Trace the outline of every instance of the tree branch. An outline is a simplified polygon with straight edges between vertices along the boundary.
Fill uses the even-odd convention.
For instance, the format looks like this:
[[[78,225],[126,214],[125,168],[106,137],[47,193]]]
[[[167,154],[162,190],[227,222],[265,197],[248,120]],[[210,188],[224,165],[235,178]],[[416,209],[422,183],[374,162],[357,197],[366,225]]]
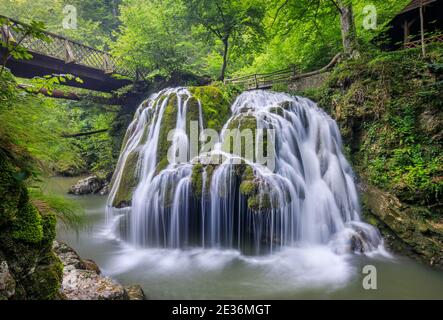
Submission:
[[[120,99],[113,97],[109,98],[100,96],[87,95],[83,94],[79,94],[72,92],[66,92],[56,89],[55,89],[50,92],[45,88],[35,89],[33,86],[25,84],[18,84],[16,88],[24,90],[27,92],[33,94],[41,94],[45,96],[50,98],[71,100],[76,101],[88,101],[99,104],[108,105],[121,105],[124,103]]]
[[[105,128],[107,129],[102,129],[93,131],[76,133],[71,134],[67,133],[63,133],[60,135],[64,138],[74,138],[79,137],[92,135],[102,133],[109,131],[109,128]]]
[[[340,14],[344,13],[343,12],[340,6],[337,4],[335,0],[330,0],[334,5],[336,7]]]
[[[271,24],[271,28],[272,28],[280,12],[283,8],[284,7],[288,4],[289,0],[285,0],[283,4],[278,7],[280,8],[278,8]]]

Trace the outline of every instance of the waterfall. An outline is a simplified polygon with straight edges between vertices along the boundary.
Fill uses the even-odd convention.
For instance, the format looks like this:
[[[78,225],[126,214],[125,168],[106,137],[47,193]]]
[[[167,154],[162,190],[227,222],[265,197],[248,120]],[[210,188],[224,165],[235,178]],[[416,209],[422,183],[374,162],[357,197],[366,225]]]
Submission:
[[[193,97],[188,88],[164,89],[150,97],[140,105],[127,131],[122,150],[113,179],[107,206],[107,216],[110,221],[118,221],[115,232],[121,238],[136,246],[163,248],[189,248],[193,247],[237,249],[245,253],[256,254],[275,251],[282,247],[313,245],[328,245],[337,253],[372,251],[383,244],[377,229],[361,221],[359,201],[352,170],[343,153],[340,134],[336,123],[310,100],[285,94],[259,90],[242,93],[231,106],[231,112],[221,131],[221,140],[210,150],[201,150],[192,156],[190,112],[197,107],[198,128],[201,133],[208,122],[204,117],[205,104]],[[252,158],[225,147],[230,144],[227,132],[232,129],[243,129],[248,122],[255,131],[252,150],[258,155],[264,140],[273,154],[272,167]],[[189,158],[185,161],[165,161],[165,131],[177,129],[168,135],[168,155],[185,154]],[[212,164],[207,160],[220,158],[222,163]]]

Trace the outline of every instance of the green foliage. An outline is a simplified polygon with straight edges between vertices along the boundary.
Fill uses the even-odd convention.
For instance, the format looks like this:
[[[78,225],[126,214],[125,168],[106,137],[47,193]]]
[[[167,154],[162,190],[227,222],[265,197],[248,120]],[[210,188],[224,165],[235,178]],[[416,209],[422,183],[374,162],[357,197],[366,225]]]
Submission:
[[[153,71],[152,76],[159,74],[168,74],[177,69],[185,69],[189,66],[194,64],[196,51],[192,46],[189,36],[190,29],[186,27],[183,14],[184,8],[184,2],[173,0],[154,1],[134,0],[125,0],[120,8],[121,12],[120,18],[123,24],[121,28],[118,41],[113,48],[115,54],[123,57],[127,63]]]
[[[341,64],[332,74],[327,84],[315,93],[311,92],[326,109],[331,108],[331,113],[338,121],[345,140],[349,147],[355,167],[368,181],[377,186],[393,192],[403,201],[428,205],[437,203],[443,192],[443,159],[441,134],[443,125],[442,106],[442,91],[440,85],[438,68],[433,67],[443,61],[443,48],[439,45],[429,46],[429,62],[419,58],[420,50],[410,50],[387,53],[375,53],[364,55],[359,59]]]
[[[108,43],[113,37],[112,32],[117,29],[119,25],[118,14],[118,7],[121,0],[105,0],[101,1],[91,0],[23,0],[18,1],[14,0],[0,0],[0,14],[27,23],[34,21],[43,21],[47,30],[70,38],[101,49],[107,49]],[[77,29],[67,29],[63,28],[63,21],[66,16],[64,9],[66,5],[71,5],[75,7],[77,12]]]
[[[20,214],[17,218],[13,223],[13,232],[12,234],[14,239],[30,243],[37,243],[43,240],[43,229],[42,218],[38,211],[34,206],[29,203],[24,203],[20,208],[19,206]]]
[[[70,102],[51,99],[38,95],[19,92],[16,88],[17,82],[8,72],[4,72],[2,76],[0,96],[0,100],[6,103],[0,105],[0,118],[2,135],[8,134],[15,144],[25,149],[40,163],[40,167],[51,173],[60,173],[69,175],[78,174],[87,170],[105,174],[111,172],[115,163],[115,156],[112,151],[112,139],[108,132],[90,136],[86,136],[75,139],[61,138],[65,133],[90,131],[110,127],[116,114],[117,107],[106,107],[84,102]],[[37,78],[33,83],[46,87],[48,91],[52,91],[62,79],[69,79],[70,75]],[[35,87],[30,87],[30,92]]]
[[[237,92],[236,89],[230,86],[225,86],[219,83],[215,83],[211,86],[191,87],[190,91],[196,99],[200,100],[202,107],[203,117],[206,122],[204,127],[213,129],[219,132],[230,115],[230,106]]]
[[[77,203],[62,196],[44,193],[40,187],[34,187],[28,189],[29,194],[31,201],[35,207],[37,207],[43,216],[44,224],[48,224],[48,230],[52,230],[52,224],[54,224],[54,229],[56,219],[64,228],[78,229],[84,225],[85,219],[84,211],[82,209]]]
[[[49,42],[49,38],[43,32],[45,27],[43,22],[33,21],[28,25],[15,24],[8,19],[0,17],[0,25],[8,28],[11,32],[20,34],[20,39],[15,39],[9,38],[9,34],[5,39],[2,37],[0,42],[1,46],[7,53],[4,58],[3,65],[5,67],[7,60],[11,57],[15,59],[28,60],[32,58],[32,56],[25,47],[21,45],[24,39],[29,36],[38,39],[42,40],[45,42]]]

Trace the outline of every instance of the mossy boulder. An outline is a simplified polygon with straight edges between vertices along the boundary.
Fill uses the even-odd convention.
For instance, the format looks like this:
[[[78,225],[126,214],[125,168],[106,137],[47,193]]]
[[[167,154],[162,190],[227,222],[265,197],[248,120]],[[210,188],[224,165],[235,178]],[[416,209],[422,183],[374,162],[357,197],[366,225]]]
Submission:
[[[12,235],[15,240],[19,240],[30,243],[39,243],[43,238],[43,230],[42,219],[40,214],[36,208],[30,203],[27,203],[20,208],[21,212],[20,216],[14,221],[13,226],[13,230]]]
[[[161,120],[161,124],[159,133],[159,137],[157,149],[157,165],[156,172],[158,173],[165,168],[166,168],[169,163],[168,158],[168,151],[172,144],[172,142],[168,140],[168,136],[171,130],[176,129],[178,107],[177,106],[178,99],[176,94],[171,94],[168,98],[168,102],[166,106]],[[156,106],[160,108],[160,105]]]
[[[55,237],[56,218],[53,214],[40,212],[30,201],[23,179],[17,176],[18,166],[13,157],[9,157],[0,150],[0,186],[3,198],[0,207],[0,262],[8,266],[8,272],[15,284],[15,289],[12,296],[6,297],[12,299],[53,299],[58,298],[61,281],[62,268],[59,259],[53,254],[51,245]]]
[[[138,172],[137,167],[139,159],[140,154],[137,149],[129,154],[124,165],[120,182],[119,186],[114,198],[113,202],[113,206],[118,208],[123,207],[130,206],[132,199],[132,194],[138,183]]]
[[[222,87],[218,87],[214,85],[209,86],[193,87],[189,88],[189,89],[193,96],[201,102],[205,128],[213,129],[220,132],[230,115],[230,106],[233,100],[234,94]]]
[[[255,152],[257,125],[257,119],[253,116],[248,114],[242,113],[232,119],[227,128],[228,129],[225,133],[223,140],[222,150],[225,152],[238,155],[238,156],[246,158],[251,161],[255,161]]]
[[[414,207],[400,202],[398,198],[391,194],[369,185],[365,183],[361,183],[360,188],[362,195],[364,218],[379,229],[383,234],[387,244],[390,248],[396,251],[410,256],[424,262],[429,265],[443,269],[443,229],[439,221],[439,217],[436,217],[424,207]]]
[[[210,191],[211,182],[213,173],[218,166],[214,164],[207,164],[197,163],[193,165],[191,178],[191,182],[193,194],[196,198],[200,198],[203,196],[208,196]],[[204,173],[206,177],[204,180]],[[203,189],[205,191],[203,194]]]

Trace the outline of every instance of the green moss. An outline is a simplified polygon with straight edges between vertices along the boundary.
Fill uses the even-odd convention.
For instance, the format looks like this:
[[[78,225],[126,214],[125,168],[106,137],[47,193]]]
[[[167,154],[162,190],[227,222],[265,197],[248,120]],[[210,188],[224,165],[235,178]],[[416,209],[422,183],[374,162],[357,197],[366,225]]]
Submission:
[[[157,164],[162,166],[157,167],[156,171],[159,172],[166,167],[167,162],[168,151],[172,143],[168,139],[168,135],[170,131],[176,128],[177,116],[177,96],[173,93],[169,98],[168,102],[165,108],[161,122],[161,124],[157,149]]]
[[[169,161],[167,157],[162,159],[161,159],[159,163],[157,164],[156,168],[155,175],[157,175],[163,170],[167,168],[169,164]]]
[[[316,98],[320,105],[337,120],[353,165],[357,172],[371,184],[394,193],[400,200],[410,204],[425,205],[436,205],[443,194],[443,134],[443,83],[439,67],[443,62],[443,45],[434,45],[429,47],[428,60],[419,58],[419,50],[409,50],[371,55],[364,55],[359,59],[345,62],[336,67],[323,87],[317,90]]]
[[[147,141],[149,133],[150,126],[147,124],[145,124],[143,129],[143,133],[141,138],[140,141],[139,145],[144,145]]]
[[[248,208],[254,211],[259,211],[269,209],[271,208],[271,198],[269,194],[265,193],[263,194],[258,194],[254,196],[248,198]]]
[[[12,235],[14,239],[30,243],[37,243],[43,240],[43,229],[42,218],[40,214],[36,208],[29,203],[27,201],[24,205],[19,208],[20,214],[17,218],[13,223],[12,227],[13,231]]]
[[[222,146],[222,150],[229,153],[236,154],[243,157],[250,155],[252,153],[253,158],[248,160],[255,160],[255,152],[257,121],[255,117],[250,115],[244,114],[240,114],[231,121],[228,127],[228,129],[232,131],[227,131],[224,137],[223,136],[224,141]],[[234,143],[241,143],[241,147],[240,150],[235,150]],[[264,150],[266,147],[264,145]]]
[[[139,151],[134,151],[129,154],[124,167],[119,187],[114,198],[113,205],[115,207],[122,207],[131,205],[133,191],[138,183],[137,166],[139,158]]]
[[[52,247],[52,244],[55,239],[56,235],[56,223],[57,223],[55,214],[50,212],[46,212],[48,213],[42,214],[42,216],[43,236],[42,241],[42,245],[50,247]]]
[[[190,134],[190,125],[191,121],[193,121],[199,123],[200,121],[200,114],[198,101],[195,97],[191,97],[188,102],[187,106],[186,121],[186,132],[189,138]],[[204,122],[202,125],[204,129],[206,125]],[[198,130],[200,130],[200,126],[198,126]]]
[[[23,282],[27,288],[26,293],[26,298],[32,300],[50,300],[58,298],[63,275],[63,265],[58,257],[54,253],[50,252],[46,257],[43,264],[36,267],[35,271],[25,278]]]
[[[205,165],[198,163],[193,166],[191,178],[192,187],[194,196],[200,198],[209,194],[212,177],[213,173],[216,169],[218,165],[211,164]],[[203,186],[203,174],[206,174],[205,184]],[[202,194],[203,190],[205,190],[205,194]]]
[[[255,194],[255,193],[257,190],[257,185],[254,181],[246,180],[247,181],[243,181],[240,185],[240,191],[243,195],[247,196]]]
[[[213,129],[219,132],[229,117],[230,115],[230,107],[232,100],[232,98],[229,93],[225,92],[219,87],[212,85],[211,86],[193,87],[189,89],[193,96],[201,102],[202,108],[203,117],[206,121],[205,128]]]
[[[191,177],[193,194],[198,198],[202,197],[203,183],[203,179],[202,175],[204,170],[202,163],[198,163],[193,166],[192,171],[192,175]]]

